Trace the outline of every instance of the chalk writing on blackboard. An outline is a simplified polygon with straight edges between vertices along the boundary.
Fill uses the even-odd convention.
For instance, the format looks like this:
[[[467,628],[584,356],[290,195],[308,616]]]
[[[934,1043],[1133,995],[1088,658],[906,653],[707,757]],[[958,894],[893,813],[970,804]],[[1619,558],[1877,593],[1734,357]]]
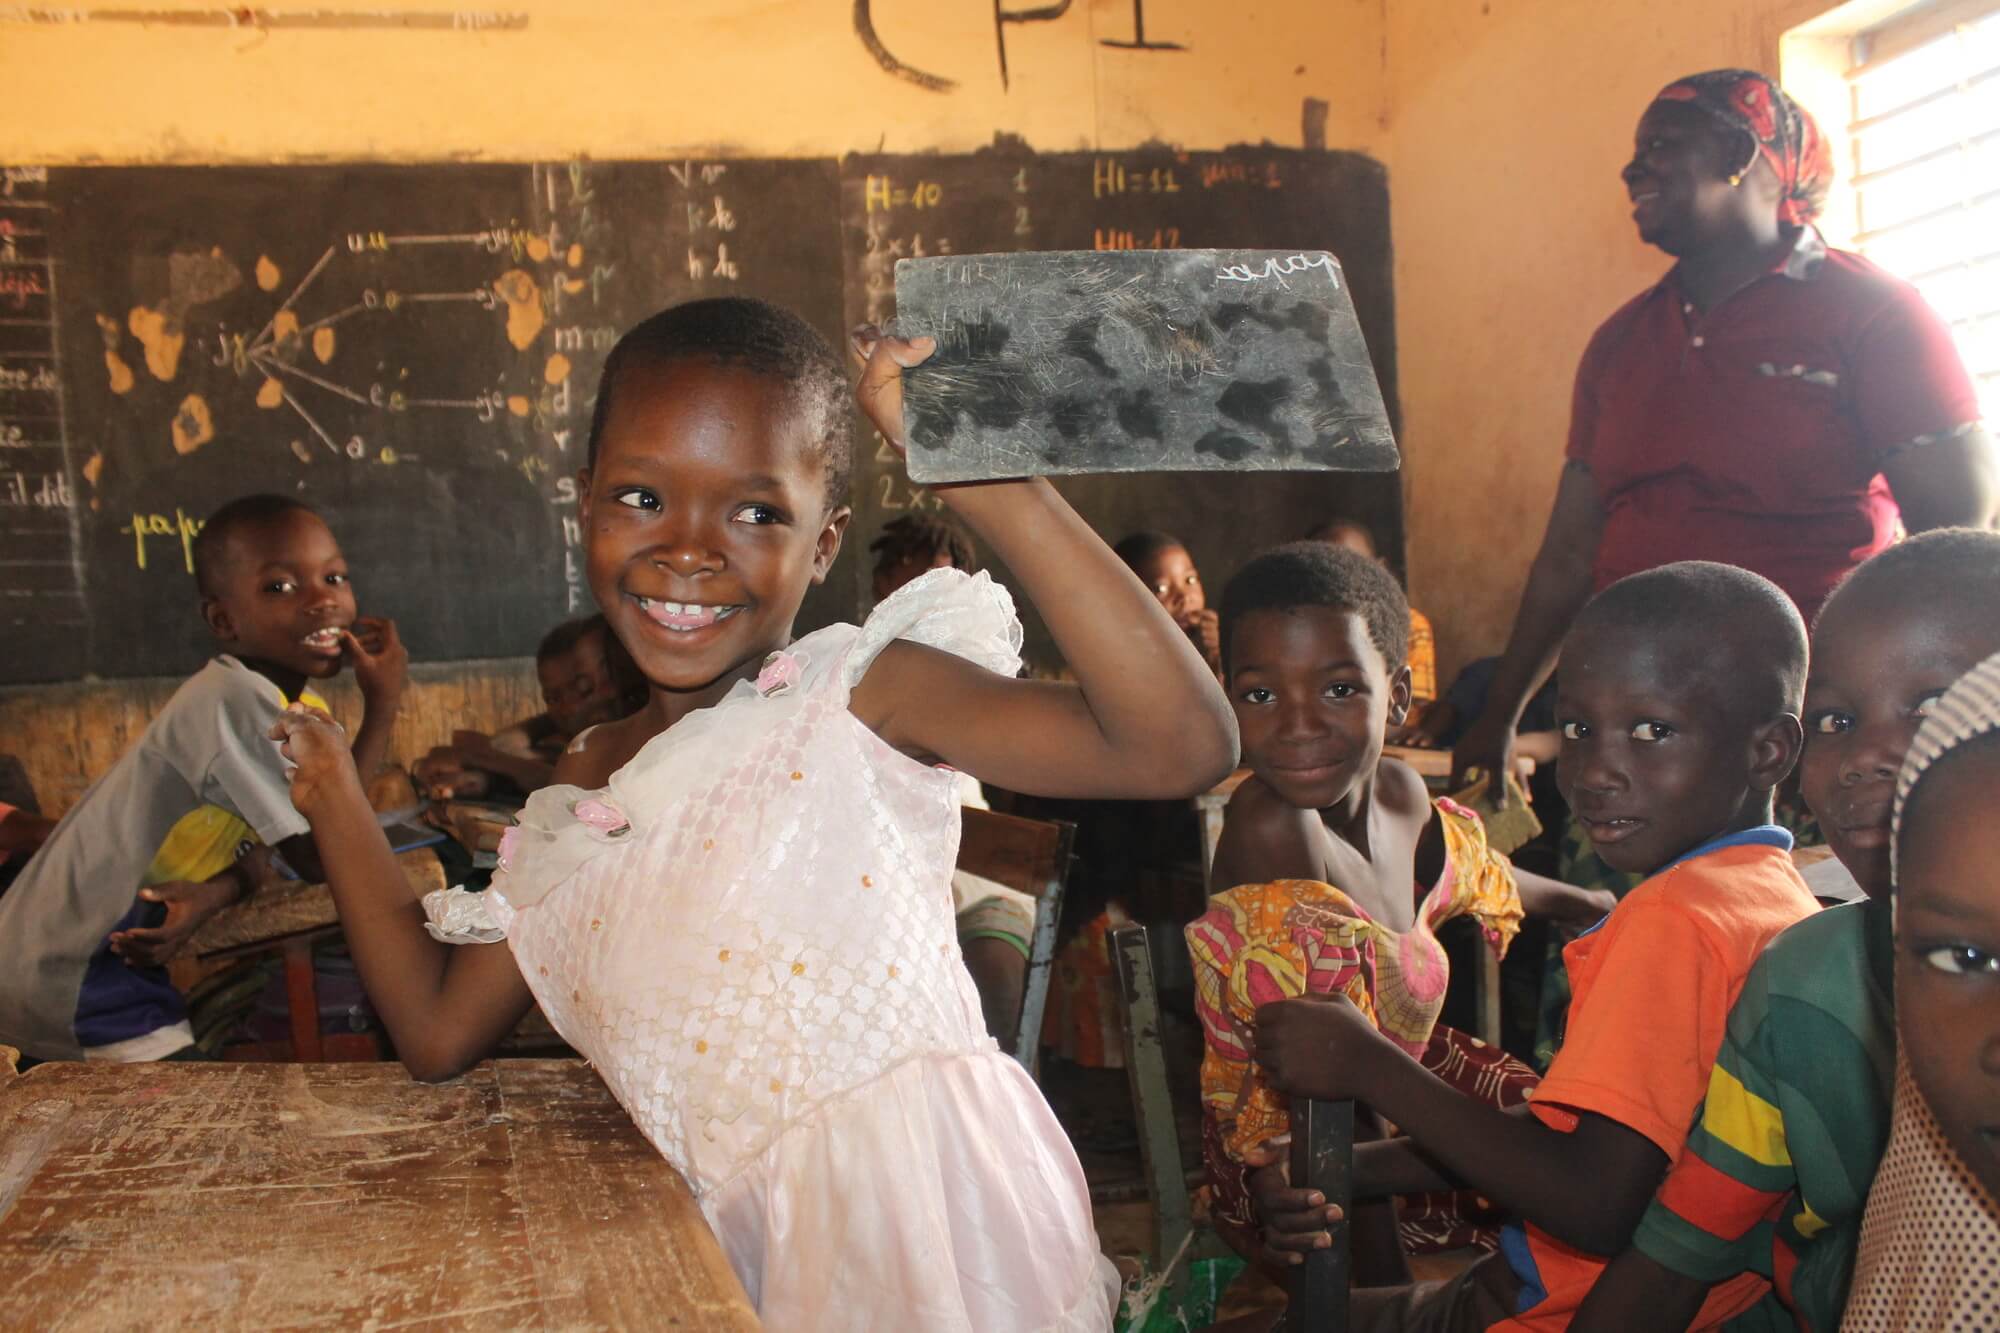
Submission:
[[[76,547],[77,495],[71,465],[56,302],[58,268],[52,245],[55,215],[47,195],[46,167],[7,167],[0,170],[0,573],[0,641],[17,661],[34,656],[72,669],[80,660],[78,631],[85,623],[81,569]]]
[[[1098,158],[1092,163],[1092,198],[1104,198],[1128,193],[1165,194],[1179,193],[1182,188],[1182,173],[1172,166],[1144,165],[1128,165],[1116,159]]]
[[[251,334],[216,320],[198,337],[211,365],[228,376],[192,387],[173,412],[168,431],[177,454],[192,454],[214,438],[216,405],[209,395],[227,391],[231,379],[253,394],[258,409],[287,409],[304,429],[290,447],[307,464],[318,449],[337,459],[392,464],[416,461],[418,453],[373,439],[369,422],[413,412],[463,412],[482,423],[525,417],[538,406],[527,384],[410,384],[379,352],[340,355],[358,329],[407,321],[422,312],[462,310],[519,354],[530,354],[539,341],[551,350],[536,368],[552,391],[564,386],[567,357],[604,334],[598,329],[573,325],[550,328],[550,310],[609,277],[606,267],[587,268],[580,244],[561,250],[556,238],[508,224],[455,232],[401,233],[382,228],[348,231],[329,246],[286,288],[283,265],[266,252],[251,267],[221,251],[178,250],[165,257],[166,290],[137,294],[123,317],[100,311],[108,389],[116,396],[132,392],[139,360],[162,385],[179,379],[183,347],[205,307],[248,287],[285,294]],[[441,249],[471,250],[505,267],[475,287],[424,290],[424,269],[401,260]],[[317,299],[336,270],[356,263],[365,267],[337,284],[344,295],[327,302]],[[337,429],[325,412],[335,400],[357,407]],[[427,315],[424,336],[441,336]],[[128,333],[140,346],[135,356],[124,341]]]
[[[133,537],[135,562],[138,569],[145,570],[148,566],[148,538],[169,538],[178,547],[179,561],[187,573],[193,574],[192,544],[206,522],[176,507],[171,516],[163,513],[132,513],[128,523],[121,526],[118,531]]]

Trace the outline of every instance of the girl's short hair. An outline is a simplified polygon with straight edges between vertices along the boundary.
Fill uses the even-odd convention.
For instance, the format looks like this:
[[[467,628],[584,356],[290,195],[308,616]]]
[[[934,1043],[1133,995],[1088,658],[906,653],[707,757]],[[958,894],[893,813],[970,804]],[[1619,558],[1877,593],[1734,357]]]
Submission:
[[[1219,615],[1219,628],[1225,676],[1231,669],[1233,629],[1251,612],[1321,607],[1359,615],[1390,674],[1406,665],[1410,619],[1408,600],[1398,582],[1379,562],[1342,547],[1309,540],[1276,547],[1253,558],[1230,579],[1223,592]]]
[[[587,459],[594,467],[601,435],[621,381],[629,372],[679,360],[704,360],[716,365],[740,367],[784,384],[826,474],[826,501],[829,509],[846,502],[852,469],[848,381],[839,356],[821,334],[796,313],[772,303],[745,297],[722,297],[681,303],[655,314],[626,332],[608,355],[601,376],[588,439]]]
[[[1164,551],[1175,549],[1186,549],[1185,543],[1177,537],[1164,532],[1147,530],[1132,533],[1123,538],[1113,546],[1113,552],[1130,568],[1136,572],[1140,563]]]
[[[971,535],[960,525],[946,517],[928,514],[906,514],[888,522],[867,548],[884,564],[895,564],[910,560],[928,563],[941,553],[948,554],[954,567],[970,573],[979,570]]]

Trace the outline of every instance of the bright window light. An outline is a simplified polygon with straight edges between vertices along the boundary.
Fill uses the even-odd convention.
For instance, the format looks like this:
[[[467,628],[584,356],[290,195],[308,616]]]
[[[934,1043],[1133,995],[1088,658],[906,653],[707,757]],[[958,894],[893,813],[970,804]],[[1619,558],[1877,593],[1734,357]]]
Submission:
[[[1984,416],[2000,421],[2000,6],[1883,60],[1868,60],[1857,43],[1858,64],[1848,78],[1852,96],[1852,175],[1857,213],[1856,248],[1885,268],[1912,281],[1949,325],[1980,392]]]

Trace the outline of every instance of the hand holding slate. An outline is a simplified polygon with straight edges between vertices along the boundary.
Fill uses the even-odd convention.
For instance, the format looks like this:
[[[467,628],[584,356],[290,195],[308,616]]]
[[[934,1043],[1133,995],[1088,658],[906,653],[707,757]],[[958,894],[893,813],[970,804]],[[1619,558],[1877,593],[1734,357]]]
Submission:
[[[896,264],[897,326],[904,337],[933,336],[937,351],[907,375],[910,479],[923,484],[1033,475],[1139,471],[1282,470],[1393,471],[1400,463],[1382,397],[1337,260],[1326,252],[1192,250],[1028,253],[905,260]]]
[[[856,393],[885,440],[898,454],[907,458],[908,443],[891,423],[905,420],[903,405],[905,376],[889,372],[875,357],[878,348],[898,368],[905,371],[920,364],[935,351],[936,341],[928,337],[915,337],[902,340],[891,338],[885,343],[880,328],[864,323],[850,332],[850,348],[863,367]]]

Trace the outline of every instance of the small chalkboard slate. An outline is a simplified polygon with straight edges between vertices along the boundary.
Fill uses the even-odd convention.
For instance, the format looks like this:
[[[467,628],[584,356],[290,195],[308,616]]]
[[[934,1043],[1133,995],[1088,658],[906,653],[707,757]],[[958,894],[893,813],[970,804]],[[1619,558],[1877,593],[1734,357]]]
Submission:
[[[956,256],[904,260],[896,265],[897,329],[904,336],[933,336],[939,348],[906,376],[910,476],[917,482],[950,482],[1038,474],[1236,470],[1394,471],[1399,459],[1384,404],[1338,261],[1326,251],[1132,250]]]

